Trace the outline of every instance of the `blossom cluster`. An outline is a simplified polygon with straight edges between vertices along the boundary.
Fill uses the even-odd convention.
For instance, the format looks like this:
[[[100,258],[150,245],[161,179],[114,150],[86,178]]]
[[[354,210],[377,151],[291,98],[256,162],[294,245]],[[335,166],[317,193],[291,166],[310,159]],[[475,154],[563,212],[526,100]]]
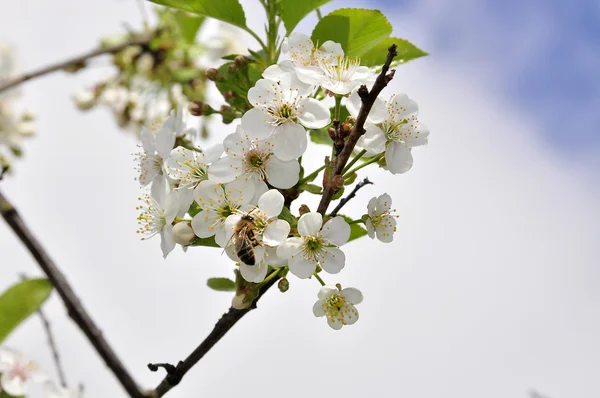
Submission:
[[[11,168],[11,159],[14,157],[20,157],[22,153],[21,142],[25,139],[34,135],[34,129],[33,116],[26,112],[18,112],[14,105],[15,101],[20,96],[20,91],[16,89],[11,89],[0,94],[0,167],[2,170]],[[7,80],[15,75],[17,71],[16,59],[13,48],[7,45],[0,45],[0,83]]]
[[[37,383],[42,384],[47,398],[80,398],[81,394],[79,390],[73,390],[62,387],[50,380],[48,376],[40,367],[38,363],[29,359],[21,353],[5,347],[0,347],[0,396],[4,393],[12,397],[19,397],[24,396],[27,391],[27,385],[31,383]]]
[[[306,209],[297,217],[290,212],[289,190],[302,191],[301,160],[308,150],[308,131],[328,128],[340,115],[331,111],[327,103],[329,96],[346,107],[350,115],[347,122],[352,124],[360,111],[361,101],[358,90],[361,85],[372,86],[377,75],[373,69],[360,65],[360,59],[346,57],[340,44],[329,41],[317,46],[305,35],[293,33],[283,43],[283,60],[266,68],[247,93],[247,101],[251,108],[241,115],[233,131],[218,145],[206,148],[200,147],[198,130],[188,127],[186,111],[180,109],[171,113],[161,126],[144,129],[141,135],[142,151],[136,156],[139,163],[139,183],[149,191],[141,200],[138,232],[147,238],[160,234],[162,251],[165,258],[178,244],[185,249],[194,246],[219,246],[238,267],[243,284],[259,287],[276,277],[286,278],[288,272],[300,279],[315,278],[323,285],[313,308],[316,317],[325,316],[333,330],[355,323],[359,316],[355,306],[363,300],[359,289],[324,284],[320,273],[337,274],[346,266],[347,259],[341,247],[350,240],[353,224],[364,224],[368,237],[391,243],[396,227],[396,217],[390,196],[386,194],[370,199],[364,215],[356,220],[337,215],[331,216]],[[412,147],[426,144],[429,130],[417,120],[418,105],[404,93],[376,100],[365,124],[366,133],[358,141],[355,162],[362,161],[362,166],[376,164],[393,174],[405,173],[413,166]],[[234,299],[234,306],[241,308],[249,306],[251,302]]]

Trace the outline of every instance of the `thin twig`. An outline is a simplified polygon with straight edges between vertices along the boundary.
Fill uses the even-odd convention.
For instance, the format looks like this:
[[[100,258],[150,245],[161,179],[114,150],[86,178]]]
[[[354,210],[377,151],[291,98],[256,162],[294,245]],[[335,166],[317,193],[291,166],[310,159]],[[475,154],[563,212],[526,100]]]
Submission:
[[[242,310],[232,308],[220,318],[211,332],[193,352],[184,360],[179,362],[177,366],[166,364],[148,364],[149,368],[155,372],[160,367],[167,369],[167,375],[156,388],[153,392],[149,393],[148,397],[157,398],[163,397],[169,391],[176,386],[190,369],[203,358],[206,353],[245,315],[252,310],[256,308],[256,303],[265,293],[279,278],[279,275],[268,282],[262,287],[258,297],[255,300],[250,308]]]
[[[42,322],[47,338],[48,344],[52,354],[55,366],[61,386],[65,388],[69,388],[68,387],[65,374],[60,357],[56,343],[52,332],[50,323],[48,319],[43,311],[41,307],[36,311]],[[24,274],[21,274],[20,276],[22,280],[26,280],[30,279]]]
[[[357,191],[367,185],[374,184],[367,178],[365,178],[365,179],[357,184],[351,192],[347,196],[340,200],[339,204],[338,204],[330,214],[331,217],[335,217],[338,213],[350,200],[356,196]]]
[[[9,226],[20,239],[38,263],[62,299],[67,309],[69,315],[80,328],[127,392],[131,398],[141,398],[145,396],[103,336],[100,330],[87,313],[65,277],[26,225],[16,210],[0,192],[0,213]]]
[[[337,188],[331,183],[336,175],[342,175],[343,170],[349,159],[359,138],[365,133],[364,125],[373,105],[381,91],[385,88],[394,75],[394,70],[387,74],[393,58],[397,56],[397,46],[394,44],[388,48],[388,53],[386,61],[370,92],[364,85],[359,88],[358,93],[362,100],[362,105],[350,134],[339,155],[332,159],[333,167],[332,173],[328,179],[329,183],[325,185],[322,197],[317,211],[324,216]]]
[[[91,58],[102,55],[116,53],[132,45],[142,45],[146,44],[156,36],[156,31],[136,36],[125,42],[117,45],[96,49],[84,54],[47,66],[31,72],[26,73],[20,76],[7,80],[0,84],[0,92],[8,89],[27,81],[50,73],[56,71],[66,69],[73,66],[79,65]]]

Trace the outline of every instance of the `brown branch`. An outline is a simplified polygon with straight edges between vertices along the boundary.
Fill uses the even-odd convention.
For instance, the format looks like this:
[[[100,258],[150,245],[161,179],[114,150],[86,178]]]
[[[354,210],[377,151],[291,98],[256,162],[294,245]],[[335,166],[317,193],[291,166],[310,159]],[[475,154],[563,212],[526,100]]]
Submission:
[[[58,375],[59,381],[62,387],[66,388],[68,387],[64,370],[61,361],[57,346],[52,332],[50,323],[48,319],[43,311],[41,307],[36,311],[42,323],[42,324],[46,334],[49,347],[51,351],[56,370]],[[25,275],[21,273],[21,280],[28,280],[29,278]]]
[[[239,310],[232,308],[220,318],[211,332],[193,352],[184,360],[179,362],[177,366],[169,364],[148,364],[149,370],[156,371],[159,367],[167,369],[167,375],[156,388],[156,389],[147,395],[152,398],[158,398],[162,397],[180,382],[187,372],[197,363],[201,360],[204,356],[242,317],[255,308],[258,301],[265,293],[279,278],[279,275],[265,284],[250,308]]]
[[[351,192],[347,196],[340,200],[340,202],[329,215],[331,217],[335,217],[338,213],[351,199],[355,197],[357,192],[362,188],[367,185],[374,184],[367,178],[365,178],[365,179],[357,184]]]
[[[5,81],[0,83],[0,92],[4,91],[27,81],[59,70],[63,70],[71,67],[80,65],[89,59],[100,55],[116,53],[132,45],[142,45],[146,44],[156,36],[156,32],[151,32],[145,34],[137,35],[122,44],[96,49],[89,52],[39,69]]]
[[[72,320],[77,324],[127,392],[131,398],[141,398],[145,397],[144,393],[139,389],[136,383],[102,335],[102,333],[87,313],[63,274],[28,228],[16,210],[0,192],[0,213],[9,226],[20,239],[38,263],[62,299]]]
[[[337,189],[331,183],[336,175],[342,175],[343,170],[349,159],[359,138],[365,133],[364,125],[373,105],[381,91],[385,88],[394,75],[394,70],[388,72],[391,63],[394,57],[397,56],[396,45],[394,44],[388,48],[388,53],[386,61],[370,92],[364,85],[359,88],[358,93],[362,100],[362,105],[351,132],[340,153],[332,160],[333,168],[333,172],[324,188],[323,194],[317,211],[324,216]]]

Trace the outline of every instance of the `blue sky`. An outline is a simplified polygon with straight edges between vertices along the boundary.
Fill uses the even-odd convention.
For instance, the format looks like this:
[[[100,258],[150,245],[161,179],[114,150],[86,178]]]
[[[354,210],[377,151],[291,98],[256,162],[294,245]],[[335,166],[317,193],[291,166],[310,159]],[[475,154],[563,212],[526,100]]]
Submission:
[[[424,27],[433,38],[433,48],[426,48],[436,57],[452,56],[460,52],[472,57],[471,64],[474,71],[482,71],[492,74],[500,83],[498,87],[502,94],[519,105],[526,116],[543,122],[545,136],[548,142],[571,153],[600,147],[600,75],[600,6],[597,2],[580,0],[570,2],[535,0],[525,1],[511,0],[500,2],[488,0],[484,1],[431,1],[430,9],[438,9],[440,16],[435,22],[423,20]],[[373,4],[388,11],[407,12],[423,4],[417,1],[375,0]]]

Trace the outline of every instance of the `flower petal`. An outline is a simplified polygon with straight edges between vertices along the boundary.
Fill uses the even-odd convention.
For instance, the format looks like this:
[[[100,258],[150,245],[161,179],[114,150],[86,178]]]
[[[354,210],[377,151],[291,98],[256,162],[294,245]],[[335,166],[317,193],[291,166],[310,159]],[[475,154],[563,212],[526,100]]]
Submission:
[[[242,276],[246,281],[254,283],[258,283],[262,282],[265,278],[267,274],[268,268],[267,264],[263,261],[259,261],[256,265],[252,266],[242,263],[240,263],[240,272]]]
[[[316,269],[317,264],[309,261],[300,255],[296,255],[288,261],[288,265],[290,272],[296,276],[301,279],[306,279],[313,275]]]
[[[12,376],[11,373],[2,373],[0,376],[0,385],[3,391],[9,395],[15,397],[24,396],[26,391],[24,383],[20,378],[16,376]]]
[[[258,203],[258,208],[267,214],[269,218],[277,217],[281,213],[284,203],[284,197],[279,191],[275,189],[271,189],[265,193],[259,198]]]
[[[335,245],[340,246],[346,243],[350,237],[351,229],[349,224],[341,216],[337,216],[325,223],[322,230],[322,236],[328,241]]]
[[[317,295],[317,296],[320,300],[324,300],[330,297],[335,294],[336,294],[340,293],[336,286],[328,285],[321,287]]]
[[[161,249],[163,254],[163,258],[166,258],[170,252],[174,249],[176,244],[173,239],[172,232],[172,225],[168,224],[160,233],[161,237]]]
[[[237,178],[242,172],[242,159],[239,157],[227,156],[217,160],[211,164],[208,170],[209,179],[217,182],[226,183],[230,182]]]
[[[263,140],[270,136],[275,127],[270,124],[271,118],[265,113],[259,109],[254,108],[246,112],[242,117],[242,125],[246,135],[252,140]]]
[[[300,101],[298,105],[298,118],[301,124],[308,128],[315,129],[323,128],[331,122],[331,114],[329,108],[323,104],[324,103],[313,98],[307,98]]]
[[[324,271],[331,274],[336,274],[340,272],[344,268],[345,264],[345,254],[338,248],[327,248],[325,252],[321,256],[319,260],[320,264]]]
[[[351,303],[347,303],[344,307],[343,316],[343,322],[347,325],[351,325],[355,323],[356,323],[359,318],[359,314],[354,305],[350,304]]]
[[[308,143],[306,131],[302,125],[291,122],[287,122],[277,127],[274,131],[270,139],[270,140],[273,145],[273,153],[280,159],[284,161],[295,159],[303,155],[307,148]]]
[[[298,231],[301,236],[316,236],[321,229],[323,219],[321,214],[316,212],[305,213],[305,214],[301,216],[298,222]]]
[[[349,288],[345,288],[341,291],[341,295],[343,295],[346,299],[346,300],[352,304],[356,305],[360,304],[363,300],[363,296],[361,291],[358,289],[351,287]]]
[[[321,317],[325,316],[325,312],[324,307],[326,305],[324,301],[322,300],[320,300],[316,302],[313,307],[313,314],[317,317]]]
[[[277,247],[277,256],[284,259],[290,259],[295,256],[299,256],[302,249],[303,243],[303,239],[298,237],[293,237],[287,239],[283,242]]]
[[[281,244],[287,238],[290,231],[290,226],[288,222],[283,220],[275,220],[266,227],[263,236],[263,243],[270,246],[277,246]]]
[[[342,322],[338,320],[334,320],[328,317],[327,320],[328,325],[333,329],[335,330],[339,330],[343,327],[343,323]]]
[[[163,126],[159,131],[155,139],[154,144],[156,150],[159,155],[164,159],[168,157],[175,144],[175,132]]]
[[[201,238],[207,238],[216,234],[217,229],[216,226],[223,224],[219,222],[221,219],[215,211],[211,210],[206,210],[197,214],[192,218],[191,225],[195,235]]]
[[[255,194],[255,184],[251,181],[247,180],[244,178],[239,178],[229,183],[225,184],[224,189],[227,202],[232,203],[237,205],[241,205],[246,203],[250,203],[253,198]]]
[[[405,144],[393,142],[388,145],[385,156],[387,167],[392,174],[399,174],[404,173],[410,170],[413,164],[413,160],[410,148],[408,148]]]
[[[271,185],[277,188],[285,189],[293,187],[297,183],[299,178],[300,166],[297,160],[295,159],[287,161],[283,161],[272,155],[265,167],[268,181]]]

